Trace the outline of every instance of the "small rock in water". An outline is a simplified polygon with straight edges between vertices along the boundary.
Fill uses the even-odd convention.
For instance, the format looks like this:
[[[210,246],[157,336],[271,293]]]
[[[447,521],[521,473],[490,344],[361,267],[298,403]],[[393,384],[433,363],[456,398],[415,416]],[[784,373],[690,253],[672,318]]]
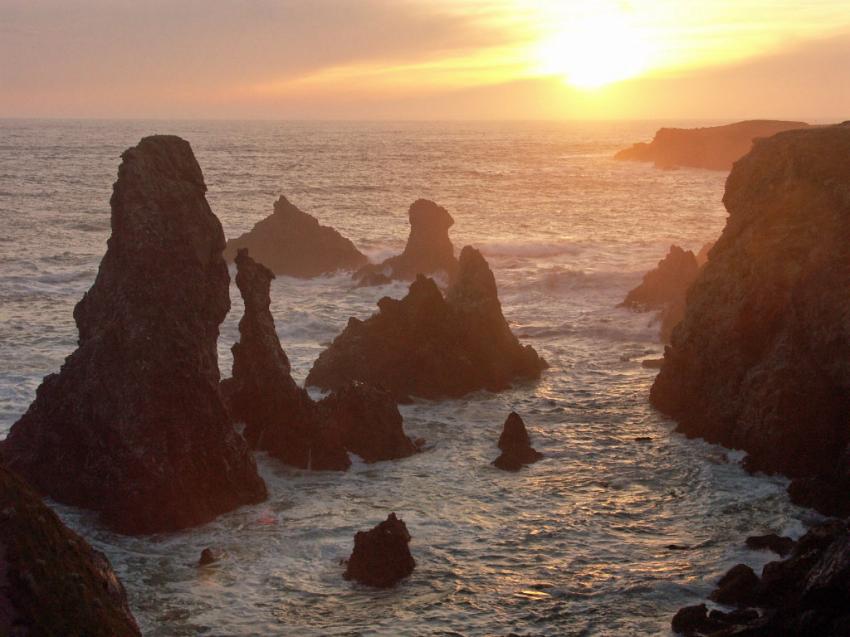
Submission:
[[[746,546],[751,549],[758,550],[769,550],[783,557],[791,552],[795,544],[793,539],[772,533],[759,536],[751,536],[746,539]]]
[[[664,360],[662,357],[657,359],[645,359],[641,362],[642,368],[653,369],[659,369],[662,367]]]
[[[517,471],[525,465],[533,463],[541,459],[544,455],[532,448],[530,444],[530,439],[522,419],[516,412],[511,412],[505,422],[498,444],[503,453],[492,463],[498,468],[507,471]]]
[[[415,561],[409,550],[410,535],[404,522],[391,513],[385,521],[368,531],[357,532],[354,539],[354,549],[349,559],[343,577],[348,580],[354,580],[366,585],[379,588],[389,588],[414,571]]]
[[[205,566],[216,562],[220,560],[220,556],[210,548],[206,548],[202,550],[198,563],[199,566]]]

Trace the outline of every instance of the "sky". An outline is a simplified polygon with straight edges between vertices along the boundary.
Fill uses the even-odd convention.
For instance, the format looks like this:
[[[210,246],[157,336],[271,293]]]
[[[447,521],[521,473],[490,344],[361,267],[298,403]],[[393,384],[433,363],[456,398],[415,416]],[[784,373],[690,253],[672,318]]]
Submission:
[[[850,119],[850,0],[360,0],[0,0],[0,117],[319,119],[721,119],[762,117],[816,120]]]

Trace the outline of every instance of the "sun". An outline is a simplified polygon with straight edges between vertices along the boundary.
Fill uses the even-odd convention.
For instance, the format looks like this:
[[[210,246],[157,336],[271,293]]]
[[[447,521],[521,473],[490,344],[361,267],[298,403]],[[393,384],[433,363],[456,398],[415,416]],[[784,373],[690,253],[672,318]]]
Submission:
[[[620,81],[635,77],[647,70],[651,51],[648,40],[627,14],[614,6],[594,11],[585,15],[561,17],[559,25],[537,45],[535,53],[538,73],[549,75],[560,75],[572,86],[583,89],[596,89]]]

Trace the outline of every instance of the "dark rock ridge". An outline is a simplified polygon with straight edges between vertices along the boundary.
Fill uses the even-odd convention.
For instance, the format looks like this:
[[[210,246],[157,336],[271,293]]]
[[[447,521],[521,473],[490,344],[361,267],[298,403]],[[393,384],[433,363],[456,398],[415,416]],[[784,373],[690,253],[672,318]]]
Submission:
[[[302,211],[281,195],[274,205],[273,213],[256,224],[249,232],[228,241],[224,254],[229,263],[234,260],[239,249],[248,248],[255,259],[267,266],[276,274],[304,278],[309,278],[344,270],[356,270],[369,261],[353,243],[331,227],[321,225],[316,218]]]
[[[337,388],[355,380],[385,387],[398,399],[413,395],[425,398],[456,397],[481,389],[499,391],[509,387],[513,379],[536,379],[547,365],[530,346],[522,346],[511,331],[502,313],[493,275],[481,253],[467,245],[461,253],[457,277],[444,298],[434,280],[420,275],[410,286],[408,293],[401,301],[385,297],[378,302],[379,312],[364,321],[351,317],[346,328],[319,357],[307,377],[307,384],[327,389]]]
[[[245,423],[244,435],[252,448],[266,451],[285,463],[299,468],[317,470],[345,470],[351,465],[347,451],[352,451],[368,462],[401,458],[416,452],[414,445],[404,433],[402,418],[391,395],[386,391],[360,383],[344,386],[317,404],[291,377],[290,363],[280,343],[270,309],[270,283],[275,276],[269,269],[253,260],[244,248],[238,251],[236,258],[237,269],[236,282],[244,301],[245,311],[239,325],[240,341],[233,345],[232,377],[222,382],[222,393],[226,398],[233,420]]]
[[[497,468],[508,471],[517,471],[525,465],[537,462],[544,455],[531,447],[529,436],[522,418],[515,412],[511,412],[505,422],[497,445],[502,452],[493,463]]]
[[[738,162],[728,178],[724,200],[730,216],[705,268],[689,292],[685,318],[675,331],[650,397],[656,408],[678,420],[680,432],[748,451],[746,465],[749,469],[783,473],[796,479],[789,489],[794,500],[829,514],[850,512],[850,453],[848,449],[850,404],[850,287],[850,244],[846,240],[850,218],[850,126],[830,126],[782,133],[756,144],[751,154]]]
[[[105,556],[91,547],[85,540],[65,526],[51,509],[42,503],[40,496],[4,467],[0,466],[0,634],[7,635],[40,637],[45,636],[92,637],[137,636],[140,632],[129,609],[125,591]]]
[[[683,318],[685,309],[687,290],[696,278],[700,270],[697,258],[691,251],[686,251],[677,245],[672,245],[667,255],[658,263],[657,267],[646,274],[640,284],[628,293],[621,306],[640,312],[653,310],[657,311],[661,326],[660,333],[661,341],[665,343],[669,342],[673,329]]]
[[[390,513],[386,520],[370,530],[357,532],[354,539],[354,549],[347,563],[344,579],[354,580],[366,585],[379,588],[389,588],[412,573],[415,567],[415,561],[409,550],[410,535],[404,522],[396,517],[395,513]]]
[[[691,167],[725,171],[731,169],[733,163],[750,151],[755,139],[768,137],[787,130],[804,128],[809,125],[803,122],[766,120],[749,120],[726,125],[691,129],[669,128],[660,128],[651,143],[638,143],[617,153],[614,159],[652,162],[659,168]]]
[[[408,215],[411,228],[406,246],[402,254],[389,258],[379,264],[368,264],[355,273],[355,278],[359,280],[361,285],[381,285],[391,279],[412,280],[419,274],[431,274],[444,271],[451,280],[457,270],[458,264],[448,232],[454,221],[446,209],[429,200],[419,199],[410,206]]]
[[[55,500],[99,511],[105,523],[123,533],[147,533],[172,531],[209,521],[220,513],[266,498],[266,489],[244,440],[232,429],[219,393],[217,346],[219,326],[229,309],[229,276],[222,256],[224,237],[220,223],[206,202],[204,178],[188,143],[175,136],[149,136],[123,154],[111,201],[112,233],[95,282],[73,311],[79,332],[79,348],[66,360],[59,373],[46,376],[28,410],[12,428],[1,450],[8,466]]]
[[[798,541],[787,559],[766,564],[759,577],[747,566],[740,564],[732,568],[721,580],[711,597],[716,601],[738,609],[727,612],[716,610],[708,611],[704,604],[680,609],[672,621],[673,632],[688,635],[701,635],[763,637],[846,637],[850,632],[850,533],[846,522],[833,521],[812,529]]]

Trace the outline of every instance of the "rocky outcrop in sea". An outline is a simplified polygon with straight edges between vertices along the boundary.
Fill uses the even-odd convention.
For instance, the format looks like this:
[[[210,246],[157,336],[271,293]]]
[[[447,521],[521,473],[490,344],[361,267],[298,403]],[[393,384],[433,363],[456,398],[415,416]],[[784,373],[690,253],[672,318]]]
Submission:
[[[542,458],[543,454],[532,448],[529,435],[522,419],[516,412],[511,412],[505,422],[498,443],[498,447],[502,452],[493,463],[497,468],[508,471],[517,471],[526,465],[536,462]]]
[[[40,496],[4,467],[0,466],[0,600],[0,635],[28,637],[57,636],[82,637],[133,637],[141,634],[128,605],[125,590],[105,556],[91,547],[84,539],[66,527],[54,512],[42,503]]]
[[[360,252],[350,240],[344,237],[332,227],[321,225],[316,218],[302,211],[281,195],[274,205],[273,213],[256,224],[249,232],[228,241],[224,254],[227,261],[232,262],[241,248],[248,248],[255,259],[269,268],[276,274],[302,278],[309,278],[344,270],[355,270],[368,263],[367,257]]]
[[[461,251],[457,276],[444,297],[434,280],[421,275],[412,283],[406,296],[401,301],[385,297],[378,302],[379,312],[364,321],[351,317],[346,328],[319,357],[307,377],[307,384],[326,389],[340,388],[353,380],[387,388],[399,400],[414,396],[426,398],[456,397],[481,389],[500,391],[509,387],[514,380],[537,379],[547,364],[531,346],[523,346],[511,331],[502,313],[494,277],[485,259],[478,250],[468,246]]]
[[[453,246],[448,235],[449,228],[454,224],[454,220],[446,209],[429,200],[419,199],[410,206],[408,213],[411,229],[406,246],[402,254],[387,259],[379,264],[368,264],[354,274],[361,285],[381,285],[392,279],[413,280],[420,274],[428,275],[442,272],[450,279],[455,275],[458,265]]]
[[[617,153],[614,159],[649,162],[653,162],[657,168],[691,167],[725,171],[730,170],[734,162],[749,152],[755,139],[769,137],[783,131],[808,127],[807,123],[792,121],[760,120],[749,120],[726,125],[691,129],[671,128],[660,128],[651,143],[638,143]]]
[[[652,405],[677,420],[680,431],[747,452],[746,466],[753,471],[780,472],[794,478],[789,491],[795,501],[830,514],[850,513],[850,427],[850,318],[850,244],[846,241],[850,220],[850,124],[785,132],[756,143],[752,152],[737,163],[727,180],[724,202],[729,212],[727,224],[698,280],[690,288],[685,316],[665,353],[663,365],[650,393]]]
[[[13,426],[1,449],[6,463],[40,491],[58,501],[98,511],[106,524],[123,533],[147,533],[171,531],[207,522],[219,514],[266,498],[266,489],[245,442],[231,426],[219,393],[217,346],[219,327],[230,307],[228,269],[222,257],[224,237],[220,223],[206,202],[204,178],[188,143],[175,136],[151,136],[124,152],[111,199],[112,233],[95,282],[73,311],[79,332],[79,348],[67,358],[59,373],[46,376],[27,412]]]
[[[390,513],[387,519],[368,531],[357,532],[354,539],[354,549],[347,563],[343,577],[348,580],[354,580],[365,585],[378,588],[389,588],[412,573],[415,567],[415,561],[410,552],[409,547],[411,536],[404,522],[396,517],[395,513]]]

